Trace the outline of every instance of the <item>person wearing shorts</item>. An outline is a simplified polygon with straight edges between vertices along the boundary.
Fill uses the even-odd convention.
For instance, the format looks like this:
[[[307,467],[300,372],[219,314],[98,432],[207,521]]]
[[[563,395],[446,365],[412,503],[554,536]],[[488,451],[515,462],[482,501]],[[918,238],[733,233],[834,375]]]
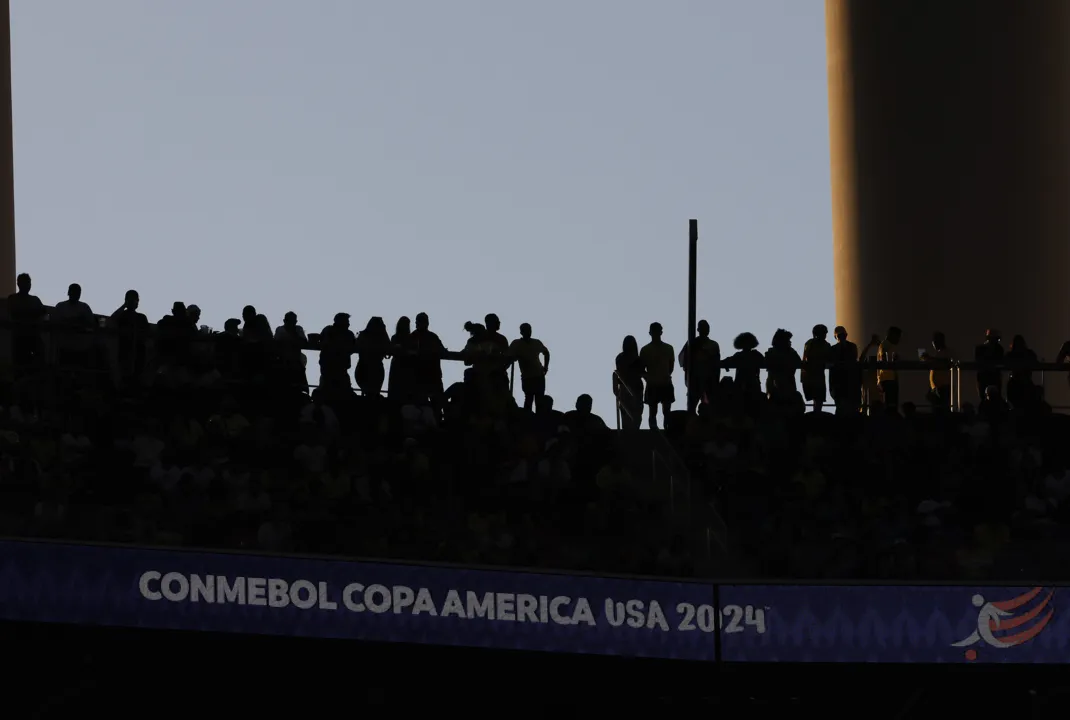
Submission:
[[[545,377],[549,367],[550,353],[541,341],[532,337],[532,329],[529,323],[525,323],[520,326],[521,337],[513,341],[509,347],[509,355],[511,360],[519,365],[521,374],[521,386],[524,396],[524,409],[530,411],[537,400],[545,395]]]
[[[660,405],[666,422],[675,397],[672,375],[676,362],[676,356],[672,346],[662,340],[663,330],[660,323],[655,322],[650,325],[649,333],[652,340],[640,350],[640,358],[646,383],[644,402],[648,407],[648,427],[653,430],[658,429],[657,410]]]

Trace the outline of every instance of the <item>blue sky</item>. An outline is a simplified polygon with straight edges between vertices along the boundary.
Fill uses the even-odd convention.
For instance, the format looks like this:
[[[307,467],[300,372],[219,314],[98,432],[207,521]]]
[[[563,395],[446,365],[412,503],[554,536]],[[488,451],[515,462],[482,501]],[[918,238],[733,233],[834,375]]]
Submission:
[[[464,345],[463,323],[495,311],[511,337],[527,321],[554,354],[547,389],[564,410],[584,391],[594,395],[597,410],[611,420],[610,370],[625,334],[645,340],[648,323],[659,320],[676,348],[686,336],[687,222],[700,219],[699,311],[725,349],[738,331],[753,330],[765,346],[778,326],[793,330],[798,347],[816,322],[834,324],[823,3],[816,0],[367,0],[92,0],[12,0],[17,267],[33,275],[37,292],[49,303],[62,299],[69,282],[79,281],[95,311],[111,312],[129,286],[141,290],[144,310],[155,322],[176,299],[201,306],[207,323],[217,328],[251,302],[275,324],[292,308],[308,331],[320,330],[338,310],[350,311],[356,324],[380,314],[391,329],[398,316],[426,311],[448,347]]]

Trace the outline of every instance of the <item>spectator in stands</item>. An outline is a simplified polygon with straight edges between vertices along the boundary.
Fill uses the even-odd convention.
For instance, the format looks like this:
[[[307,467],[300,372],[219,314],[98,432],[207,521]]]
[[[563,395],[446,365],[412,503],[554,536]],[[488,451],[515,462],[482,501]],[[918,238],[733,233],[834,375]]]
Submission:
[[[932,348],[921,353],[920,359],[932,366],[929,374],[930,390],[928,396],[935,410],[950,410],[951,392],[951,361],[953,357],[951,350],[947,347],[945,333],[936,331],[931,342]]]
[[[428,399],[437,417],[441,418],[443,389],[441,362],[445,348],[438,335],[429,329],[429,316],[422,312],[415,317],[415,329],[410,338],[410,344],[416,355],[414,372],[419,396]]]
[[[81,286],[75,282],[68,287],[67,299],[56,304],[50,315],[50,321],[60,323],[69,327],[84,329],[90,329],[96,327],[96,319],[90,306],[81,300],[82,290]]]
[[[195,331],[195,326],[190,323],[186,306],[183,302],[174,302],[170,314],[161,318],[156,327],[158,352],[164,364],[179,366],[184,366],[188,359],[189,347]]]
[[[549,351],[541,341],[532,337],[532,329],[529,323],[522,323],[519,328],[521,336],[509,345],[509,358],[519,366],[521,375],[521,385],[524,396],[524,409],[530,411],[534,406],[535,400],[546,393],[545,378],[549,368],[550,356]]]
[[[564,413],[564,420],[573,431],[579,433],[594,433],[609,430],[603,418],[593,413],[593,398],[587,394],[582,394],[576,399],[575,410]]]
[[[42,341],[40,324],[46,319],[46,308],[37,296],[31,294],[32,280],[28,273],[20,273],[16,278],[17,291],[8,297],[8,313],[16,328],[12,332],[13,355],[14,363],[19,370],[31,370],[44,362],[44,346]]]
[[[881,340],[878,334],[874,333],[870,337],[869,342],[859,350],[859,362],[861,367],[862,385],[866,392],[866,403],[871,406],[880,401],[881,392],[878,383],[878,373],[876,365]]]
[[[95,329],[98,323],[90,307],[81,300],[81,286],[75,283],[68,287],[68,299],[57,303],[50,314],[50,322],[72,332],[61,332],[53,335],[51,339],[57,360],[62,367],[86,367],[90,364],[92,341],[85,336],[85,332]]]
[[[329,392],[334,392],[351,389],[352,385],[349,375],[349,370],[352,364],[352,355],[356,350],[356,338],[350,328],[350,314],[341,312],[336,314],[332,325],[325,327],[320,336],[320,386]]]
[[[201,309],[195,304],[187,305],[187,313],[186,313],[190,326],[195,330],[200,331],[200,323],[202,315]]]
[[[272,333],[270,328],[270,324],[265,316],[257,312],[254,306],[248,305],[243,308],[242,315],[243,324],[242,331],[242,335],[245,340],[249,342],[266,342],[272,340]]]
[[[764,356],[767,370],[767,391],[769,399],[778,405],[784,406],[795,403],[799,394],[796,379],[796,371],[801,365],[801,359],[795,349],[791,346],[792,332],[779,328],[774,334],[771,345]]]
[[[505,392],[508,388],[508,361],[506,357],[510,344],[508,340],[500,331],[501,324],[497,314],[490,313],[485,316],[485,326],[484,342],[487,346],[489,354],[493,356],[493,362],[497,369],[491,375],[492,386],[496,392]]]
[[[283,324],[276,328],[274,338],[279,359],[282,366],[281,370],[288,383],[293,385],[307,392],[308,388],[306,372],[307,360],[302,349],[308,346],[308,340],[304,328],[298,324],[298,318],[295,312],[289,311],[284,315]]]
[[[718,343],[710,337],[710,324],[705,320],[700,320],[696,326],[695,350],[694,357],[690,358],[690,343],[686,341],[678,356],[679,364],[684,373],[685,384],[688,390],[687,409],[688,413],[694,413],[701,402],[713,402],[719,387],[721,371],[721,351]]]
[[[415,365],[416,359],[411,347],[411,339],[412,331],[410,318],[402,315],[397,322],[394,335],[389,339],[393,354],[390,365],[387,386],[388,397],[403,403],[413,402],[415,379]]]
[[[898,410],[899,406],[900,389],[897,371],[885,368],[879,368],[877,378],[878,386],[882,394],[884,405],[891,410]],[[884,340],[879,344],[877,359],[879,363],[893,363],[901,361],[898,348],[903,333],[899,327],[891,326]]]
[[[1004,361],[1010,370],[1007,386],[1007,400],[1014,410],[1028,410],[1038,400],[1037,389],[1033,381],[1033,372],[1029,367],[1039,362],[1037,355],[1027,344],[1022,335],[1015,335],[1012,340]]]
[[[804,345],[802,361],[801,382],[805,399],[813,404],[813,412],[818,413],[822,412],[824,404],[827,400],[827,390],[825,374],[831,355],[831,345],[827,342],[828,328],[822,324],[817,324],[812,330],[812,336]]]
[[[829,388],[836,407],[837,415],[847,415],[857,413],[861,404],[861,388],[862,378],[857,345],[848,340],[848,331],[842,326],[837,326],[833,331],[838,342],[829,350]]]
[[[676,359],[672,346],[662,340],[663,329],[660,323],[654,321],[649,328],[650,342],[641,349],[640,355],[646,386],[644,401],[648,408],[648,427],[653,430],[658,429],[657,410],[660,405],[664,417],[667,421],[675,396],[672,375]]]
[[[385,381],[384,361],[390,354],[390,340],[383,318],[374,315],[369,321],[365,329],[357,336],[356,347],[359,354],[355,372],[355,380],[363,396],[379,398]]]
[[[629,335],[624,338],[622,345],[622,352],[617,355],[615,361],[615,371],[613,375],[613,392],[617,401],[621,419],[622,430],[638,430],[642,420],[644,391],[643,382],[643,367],[636,338]]]
[[[128,290],[125,295],[123,304],[112,314],[111,319],[118,333],[118,359],[121,379],[127,382],[141,377],[145,370],[147,337],[149,330],[149,324],[146,316],[138,311],[139,303],[139,295],[136,290]]]
[[[274,335],[274,339],[282,345],[301,348],[308,344],[308,340],[304,328],[298,324],[298,317],[295,312],[289,311],[284,315],[283,324],[276,328]]]
[[[976,377],[978,396],[981,401],[987,397],[987,391],[989,387],[995,387],[1002,393],[1002,376],[998,366],[1004,362],[1004,349],[1001,344],[1001,339],[999,331],[994,329],[987,329],[985,341],[975,349],[975,362],[984,366],[978,369]]]
[[[738,335],[734,340],[733,345],[737,352],[728,358],[729,365],[735,368],[734,391],[740,399],[749,404],[762,394],[760,374],[764,359],[763,354],[757,350],[759,342],[755,335],[747,331]]]

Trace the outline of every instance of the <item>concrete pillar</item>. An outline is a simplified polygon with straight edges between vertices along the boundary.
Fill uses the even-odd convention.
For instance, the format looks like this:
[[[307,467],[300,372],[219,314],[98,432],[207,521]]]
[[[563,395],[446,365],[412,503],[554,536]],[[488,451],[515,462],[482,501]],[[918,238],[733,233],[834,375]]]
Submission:
[[[15,243],[13,144],[11,74],[10,0],[0,0],[0,67],[0,297],[5,297],[15,291],[16,264]]]
[[[916,349],[927,345],[934,330],[943,330],[959,356],[970,356],[988,326],[1002,330],[1005,345],[1019,332],[1042,357],[1052,360],[1070,329],[1070,0],[826,0],[835,288],[838,320],[859,344],[894,323],[904,329],[903,356],[916,360]],[[1047,390],[1051,401],[1070,405],[1067,379],[1048,377]],[[917,399],[926,381],[903,376],[904,399]],[[975,400],[974,387],[964,387],[963,400]]]

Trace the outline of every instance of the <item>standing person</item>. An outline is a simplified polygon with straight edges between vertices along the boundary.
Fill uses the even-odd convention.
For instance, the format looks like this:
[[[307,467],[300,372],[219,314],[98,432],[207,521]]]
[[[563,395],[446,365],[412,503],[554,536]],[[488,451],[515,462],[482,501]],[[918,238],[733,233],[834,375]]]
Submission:
[[[617,355],[615,361],[615,371],[613,375],[613,393],[617,399],[621,420],[622,430],[636,430],[640,427],[643,411],[643,365],[640,359],[638,345],[635,337],[629,335],[624,338],[622,345],[622,352]]]
[[[885,406],[890,409],[898,409],[900,393],[899,377],[895,369],[879,368],[877,376],[877,381],[883,397]],[[888,330],[885,340],[879,344],[877,357],[878,363],[894,363],[900,360],[898,348],[902,335],[901,329],[892,325]]]
[[[649,410],[648,425],[651,430],[658,430],[657,415],[657,407],[661,407],[663,416],[666,420],[675,400],[674,388],[672,378],[676,357],[672,346],[662,340],[663,329],[660,323],[655,322],[650,325],[649,334],[652,340],[641,349],[640,354],[646,386],[644,401]]]
[[[942,332],[938,331],[933,334],[931,349],[924,352],[921,356],[921,360],[933,366],[929,375],[930,390],[929,399],[935,410],[950,411],[951,395],[951,364],[952,354],[946,343],[946,335]]]
[[[385,381],[385,359],[390,353],[389,343],[390,339],[384,322],[380,316],[373,316],[368,322],[365,329],[357,336],[356,349],[359,355],[354,374],[356,382],[363,396],[379,398]]]
[[[387,384],[387,395],[392,399],[403,403],[412,402],[415,389],[415,356],[411,348],[411,321],[409,317],[403,315],[397,322],[394,335],[389,339],[393,354],[390,365]]]
[[[123,304],[110,316],[118,335],[118,361],[121,379],[125,382],[134,382],[140,380],[145,371],[149,325],[147,318],[144,314],[138,311],[140,299],[137,290],[128,290],[125,294]]]
[[[416,391],[421,400],[426,398],[440,420],[444,394],[441,363],[445,348],[438,335],[429,329],[429,314],[421,312],[415,317],[415,328],[410,337],[409,342],[416,356],[414,368]]]
[[[827,326],[818,323],[812,330],[812,338],[804,343],[802,360],[801,383],[805,399],[813,404],[813,412],[818,413],[823,412],[823,406],[827,400],[826,370],[831,354],[831,346],[827,340],[828,331]]]
[[[838,342],[829,349],[829,388],[835,404],[837,414],[842,415],[857,414],[861,405],[862,393],[862,377],[859,362],[859,351],[856,344],[848,340],[848,331],[842,326],[837,326],[833,331]]]
[[[530,411],[537,399],[546,394],[545,376],[548,372],[550,357],[549,351],[541,341],[532,337],[532,329],[530,324],[524,322],[519,328],[521,337],[513,341],[509,347],[509,362],[518,364],[521,372],[521,384],[524,397],[524,409]]]
[[[1002,375],[999,367],[1004,361],[1004,349],[1001,343],[1001,336],[999,331],[994,329],[987,329],[985,341],[975,349],[975,361],[979,366],[976,375],[976,382],[979,400],[984,401],[987,397],[986,392],[988,387],[995,387],[998,394],[1002,395]]]
[[[690,358],[690,343],[686,341],[678,356],[678,361],[683,372],[688,393],[687,402],[687,412],[694,413],[701,402],[712,402],[719,388],[721,368],[721,351],[718,343],[710,337],[710,324],[705,320],[700,320],[696,327],[697,334],[694,341],[694,357]]]
[[[17,372],[31,371],[44,363],[44,344],[41,334],[42,329],[41,325],[46,318],[47,312],[41,300],[30,292],[32,288],[32,279],[28,273],[20,273],[16,278],[17,291],[9,296],[7,300],[8,313],[13,324],[12,339],[12,353]]]
[[[350,327],[350,315],[346,313],[336,313],[333,324],[324,328],[320,335],[320,351],[319,355],[320,373],[319,387],[329,392],[349,391],[352,387],[349,375],[349,369],[352,364],[352,354],[356,348],[356,338]]]

